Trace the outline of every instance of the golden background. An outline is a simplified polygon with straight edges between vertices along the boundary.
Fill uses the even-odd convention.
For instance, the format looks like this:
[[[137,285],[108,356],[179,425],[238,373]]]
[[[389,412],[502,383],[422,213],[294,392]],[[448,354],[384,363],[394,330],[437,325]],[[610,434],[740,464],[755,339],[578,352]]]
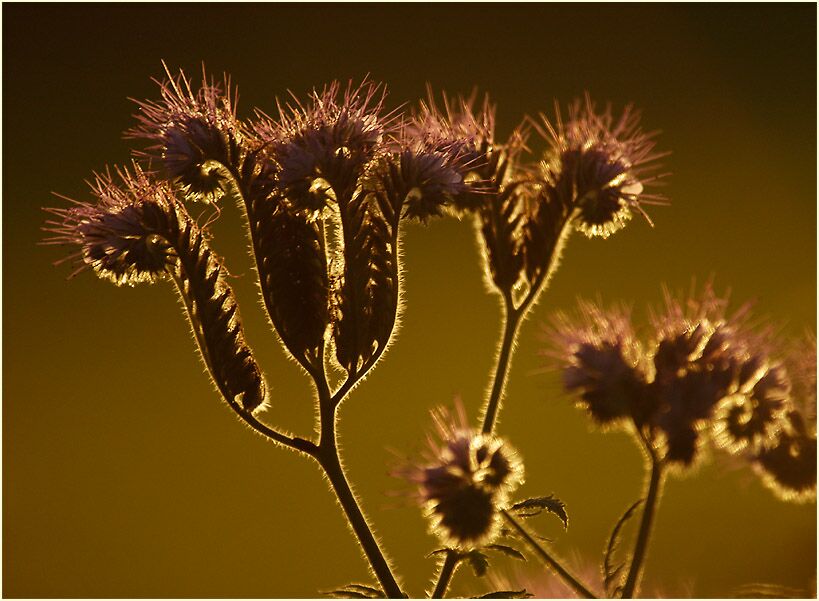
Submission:
[[[638,308],[661,300],[660,283],[681,289],[714,273],[718,290],[731,286],[735,300],[757,299],[757,314],[774,317],[793,336],[816,328],[816,7],[811,5],[650,6],[442,5],[5,5],[3,9],[3,594],[7,597],[309,597],[346,583],[368,581],[366,564],[318,470],[302,458],[264,441],[239,423],[211,388],[170,285],[117,289],[87,273],[66,283],[67,268],[52,268],[62,250],[37,246],[46,206],[63,205],[50,191],[88,200],[83,180],[95,169],[129,160],[129,148],[119,134],[132,124],[133,98],[156,98],[162,59],[197,76],[202,59],[212,73],[230,72],[240,89],[239,116],[248,117],[255,105],[272,112],[274,98],[291,89],[300,96],[332,79],[359,79],[367,73],[389,85],[392,106],[423,97],[426,82],[453,93],[484,89],[499,103],[498,134],[504,136],[525,113],[533,115],[588,91],[597,99],[641,106],[646,129],[661,128],[660,149],[671,149],[670,207],[651,209],[655,229],[638,219],[607,241],[573,237],[552,286],[522,330],[499,430],[524,454],[528,477],[520,496],[554,493],[567,503],[571,521],[567,534],[548,516],[533,522],[559,552],[594,570],[615,519],[641,494],[643,474],[639,449],[623,434],[601,434],[562,394],[555,374],[540,374],[538,324],[582,295],[633,301]],[[436,564],[423,556],[437,546],[418,509],[383,493],[402,488],[388,473],[394,454],[416,452],[429,425],[428,410],[459,395],[476,421],[500,331],[499,305],[484,289],[472,225],[445,219],[403,230],[405,310],[400,331],[384,360],[341,407],[341,439],[349,477],[410,595],[422,595]],[[692,475],[668,481],[646,567],[645,594],[725,596],[750,581],[814,590],[816,570],[816,506],[780,503],[748,469],[717,456]],[[235,207],[226,206],[213,243],[233,274],[249,339],[273,389],[268,421],[306,436],[312,429],[313,408],[309,383],[279,347],[260,308],[241,218]],[[455,576],[453,593],[476,594],[490,589],[464,569]]]

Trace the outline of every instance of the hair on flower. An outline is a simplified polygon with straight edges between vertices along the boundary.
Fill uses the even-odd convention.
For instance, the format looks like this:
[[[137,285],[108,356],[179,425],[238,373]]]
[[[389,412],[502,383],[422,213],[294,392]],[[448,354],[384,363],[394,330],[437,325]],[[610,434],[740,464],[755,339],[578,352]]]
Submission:
[[[640,213],[651,223],[641,205],[664,203],[664,196],[646,193],[646,188],[665,175],[657,172],[661,166],[659,160],[668,153],[656,153],[654,139],[658,132],[645,133],[640,126],[640,114],[630,106],[626,107],[618,119],[613,116],[611,105],[599,112],[587,93],[584,100],[577,100],[569,106],[567,118],[563,119],[559,106],[555,107],[555,121],[551,121],[542,113],[540,122],[532,121],[534,127],[550,145],[541,166],[542,178],[549,195],[573,210],[575,227],[589,237],[607,237],[625,226],[634,211]]]
[[[221,84],[206,75],[203,64],[202,83],[197,91],[182,71],[174,78],[163,62],[167,78],[163,81],[154,80],[160,87],[161,100],[155,101],[133,100],[138,104],[139,112],[134,115],[139,124],[126,131],[125,138],[147,140],[151,145],[136,154],[157,160],[164,165],[168,178],[181,186],[187,197],[205,202],[215,202],[222,198],[232,186],[230,178],[240,167],[242,151],[241,127],[236,118],[237,91],[231,85],[229,77],[225,76]]]
[[[476,432],[468,426],[463,406],[459,404],[456,416],[444,409],[432,411],[435,433],[428,436],[428,449],[422,461],[404,466],[394,473],[417,485],[417,495],[430,520],[430,530],[440,538],[445,545],[467,549],[478,547],[492,541],[500,531],[500,510],[505,507],[509,494],[523,482],[523,465],[517,453],[501,438]]]

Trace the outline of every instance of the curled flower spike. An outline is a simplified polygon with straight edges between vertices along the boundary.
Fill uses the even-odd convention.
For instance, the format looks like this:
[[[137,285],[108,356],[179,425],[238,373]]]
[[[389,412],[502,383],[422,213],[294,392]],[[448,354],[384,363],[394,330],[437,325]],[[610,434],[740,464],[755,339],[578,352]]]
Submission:
[[[182,70],[174,79],[165,65],[167,77],[165,81],[154,80],[160,87],[161,101],[135,101],[139,106],[139,112],[134,115],[139,124],[125,132],[125,138],[145,140],[153,144],[137,154],[159,160],[165,167],[169,179],[180,184],[187,197],[204,202],[217,202],[231,188],[230,177],[224,169],[235,171],[240,166],[240,127],[236,118],[235,107],[238,96],[227,75],[220,86],[212,78],[209,84],[203,67],[203,83],[196,92]]]
[[[418,485],[418,495],[431,521],[431,530],[446,546],[468,549],[490,543],[498,533],[500,522],[500,510],[506,505],[509,493],[523,482],[523,466],[516,452],[499,437],[477,433],[466,425],[466,419],[461,405],[457,421],[449,412],[442,410],[433,412],[437,436],[428,437],[429,451],[423,463],[408,466],[395,473]]]
[[[382,149],[393,128],[393,115],[384,113],[386,87],[366,80],[356,87],[350,82],[342,94],[339,82],[333,82],[320,92],[314,91],[305,107],[294,97],[295,105],[278,106],[279,116],[277,121],[258,111],[258,120],[251,124],[252,133],[267,150],[278,166],[278,182],[282,192],[295,207],[311,212],[321,211],[331,199],[343,203],[351,198],[366,167]]]
[[[784,416],[791,407],[791,377],[783,364],[777,361],[770,329],[751,328],[749,308],[745,305],[730,315],[726,313],[727,298],[717,296],[709,284],[702,293],[681,300],[666,292],[665,308],[651,312],[652,333],[648,344],[641,343],[632,327],[630,312],[622,308],[605,309],[594,303],[580,302],[579,318],[571,319],[560,313],[546,332],[553,346],[546,354],[560,366],[566,390],[575,394],[597,422],[603,424],[632,423],[662,461],[684,467],[692,464],[706,440],[705,432],[712,431],[719,446],[735,453],[745,449],[758,453],[773,446],[785,425]]]
[[[89,203],[70,200],[75,206],[68,208],[51,208],[45,209],[60,219],[47,221],[45,230],[56,235],[45,240],[45,244],[77,246],[80,250],[57,262],[72,261],[76,268],[71,277],[86,269],[92,269],[100,276],[118,285],[134,285],[140,282],[152,282],[167,276],[167,270],[175,261],[173,250],[164,236],[167,216],[175,202],[171,191],[151,184],[144,173],[137,168],[134,174],[117,168],[116,173],[125,183],[124,188],[116,185],[110,172],[94,175],[94,181],[89,184],[97,202]]]
[[[569,107],[568,119],[564,121],[557,106],[554,125],[545,115],[541,114],[541,123],[533,124],[551,146],[541,166],[542,176],[549,195],[557,198],[561,204],[574,210],[574,227],[589,237],[607,237],[625,226],[634,211],[639,212],[650,222],[641,204],[664,202],[663,196],[645,193],[645,188],[663,176],[656,173],[660,166],[657,160],[666,155],[655,152],[654,133],[644,133],[639,125],[640,115],[630,106],[625,109],[619,119],[615,119],[609,106],[600,114],[587,94],[584,102],[578,100]]]
[[[383,158],[373,169],[370,185],[374,190],[383,190],[391,199],[394,206],[404,206],[404,217],[425,222],[431,217],[441,216],[445,206],[449,205],[454,197],[466,191],[461,162],[460,147],[456,144],[441,145],[441,140],[420,130],[415,125],[403,124],[400,129],[391,153]]]
[[[152,282],[167,277],[174,280],[187,309],[202,356],[215,383],[229,404],[240,404],[246,412],[254,411],[267,400],[267,387],[262,374],[245,340],[234,294],[226,279],[227,272],[210,249],[202,232],[175,197],[169,183],[153,180],[135,163],[132,171],[117,168],[118,183],[109,174],[97,176],[91,187],[98,200],[97,204],[79,203],[70,209],[49,209],[63,220],[48,223],[47,230],[56,233],[45,243],[80,246],[80,251],[68,257],[81,263],[75,273],[91,267],[102,277],[119,284],[132,284],[142,281]]]
[[[644,351],[632,328],[630,310],[623,305],[606,310],[591,302],[581,301],[578,310],[578,319],[574,320],[564,313],[559,312],[546,332],[553,345],[547,353],[559,362],[561,366],[564,388],[579,395],[580,402],[589,412],[592,418],[601,425],[640,415],[647,385]]]

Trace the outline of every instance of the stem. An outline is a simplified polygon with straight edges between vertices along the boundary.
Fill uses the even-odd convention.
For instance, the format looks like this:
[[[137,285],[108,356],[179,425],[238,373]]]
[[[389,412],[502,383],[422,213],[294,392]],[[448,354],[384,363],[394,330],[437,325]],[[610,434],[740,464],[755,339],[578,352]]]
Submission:
[[[551,555],[544,549],[532,535],[528,533],[520,523],[506,510],[502,510],[503,515],[513,528],[517,531],[546,564],[550,567],[577,593],[584,598],[592,599],[597,598],[590,590],[581,583],[570,573]]]
[[[642,575],[642,570],[659,498],[659,494],[663,477],[663,468],[662,463],[649,448],[651,460],[651,471],[645,505],[628,575],[622,593],[622,598],[632,598],[636,590]]]
[[[444,597],[452,577],[458,564],[461,559],[459,553],[451,549],[447,549],[445,560],[442,566],[436,586],[430,598],[435,599],[440,599]]]
[[[326,474],[353,530],[383,590],[389,598],[400,598],[404,596],[362,512],[343,472],[334,440],[331,445],[323,440],[316,457]]]
[[[514,345],[521,317],[523,313],[514,309],[511,295],[506,294],[504,298],[504,332],[494,376],[492,388],[486,405],[482,431],[485,435],[491,433],[495,425],[504,389]]]

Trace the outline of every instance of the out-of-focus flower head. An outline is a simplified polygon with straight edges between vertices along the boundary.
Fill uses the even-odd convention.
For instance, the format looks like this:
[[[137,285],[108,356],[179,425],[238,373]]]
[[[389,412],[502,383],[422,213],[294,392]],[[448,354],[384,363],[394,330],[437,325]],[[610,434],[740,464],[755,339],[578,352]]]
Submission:
[[[355,191],[368,164],[380,153],[395,127],[395,113],[384,114],[385,86],[365,80],[355,88],[350,81],[342,93],[340,82],[336,81],[324,87],[321,92],[314,90],[305,106],[294,97],[294,104],[278,105],[278,119],[273,119],[260,111],[251,129],[258,141],[267,148],[269,154],[278,166],[278,182],[282,191],[297,208],[312,211],[321,211],[329,200],[338,200],[340,195],[349,199]]]
[[[124,134],[126,138],[145,140],[153,144],[137,154],[158,160],[164,165],[169,179],[179,184],[190,198],[205,202],[215,202],[222,198],[231,185],[225,169],[238,169],[241,157],[241,140],[240,125],[236,118],[237,90],[231,86],[229,77],[225,76],[221,84],[206,76],[203,65],[202,84],[196,91],[182,70],[175,78],[164,64],[167,77],[164,81],[154,80],[160,87],[161,100],[155,101],[134,100],[139,106],[139,112],[134,115],[139,123]]]
[[[616,306],[606,310],[596,303],[585,301],[580,301],[577,313],[574,317],[562,312],[557,314],[546,329],[546,334],[551,343],[551,347],[546,354],[556,360],[561,369],[563,384],[566,390],[579,395],[579,403],[586,408],[594,420],[603,426],[640,414],[647,384],[644,351],[632,328],[630,309],[624,306]]]
[[[717,295],[709,283],[701,293],[680,297],[665,292],[665,307],[651,311],[649,343],[641,345],[631,323],[630,313],[623,308],[605,309],[594,303],[581,302],[578,320],[559,314],[546,331],[553,346],[547,354],[561,366],[564,388],[576,394],[595,420],[602,424],[614,424],[631,421],[656,450],[660,459],[670,464],[687,467],[694,462],[710,431],[714,433],[718,445],[733,453],[747,449],[755,454],[771,447],[786,424],[784,417],[791,407],[791,376],[786,367],[777,357],[774,337],[770,327],[758,327],[751,323],[749,306],[745,305],[731,314],[727,314],[728,299]]]
[[[116,183],[109,170],[103,174],[95,174],[89,185],[97,201],[92,203],[69,200],[75,204],[71,207],[45,209],[60,219],[47,221],[45,229],[56,235],[45,240],[45,244],[65,245],[79,247],[77,251],[60,261],[71,261],[77,267],[71,276],[91,267],[100,277],[108,279],[118,285],[153,281],[164,276],[167,268],[174,260],[174,253],[163,235],[169,218],[173,216],[177,204],[172,190],[167,183],[153,181],[135,162],[132,171],[117,167],[116,174],[120,181]]]
[[[541,165],[542,176],[547,194],[573,210],[575,227],[589,237],[599,236],[604,238],[624,227],[634,211],[639,212],[651,223],[641,205],[665,202],[661,195],[646,193],[645,188],[661,177],[659,159],[665,155],[655,152],[654,138],[657,132],[645,133],[640,127],[640,114],[629,105],[616,120],[609,105],[600,113],[587,94],[584,101],[577,100],[569,106],[568,117],[565,122],[557,105],[554,124],[541,113],[541,123],[534,123],[535,128],[549,143],[550,147]]]
[[[433,412],[436,432],[428,437],[429,449],[422,462],[405,466],[394,473],[417,485],[417,494],[431,521],[431,531],[439,537],[445,545],[464,549],[477,547],[490,542],[498,534],[500,518],[499,510],[505,507],[510,492],[523,482],[523,465],[514,449],[498,437],[478,433],[468,427],[462,405],[457,418],[444,409]]]
[[[814,334],[810,334],[791,348],[785,362],[790,371],[792,381],[790,410],[782,421],[781,430],[773,443],[759,450],[752,459],[764,482],[781,498],[794,501],[805,501],[815,498],[817,469],[816,420],[816,338]]]

